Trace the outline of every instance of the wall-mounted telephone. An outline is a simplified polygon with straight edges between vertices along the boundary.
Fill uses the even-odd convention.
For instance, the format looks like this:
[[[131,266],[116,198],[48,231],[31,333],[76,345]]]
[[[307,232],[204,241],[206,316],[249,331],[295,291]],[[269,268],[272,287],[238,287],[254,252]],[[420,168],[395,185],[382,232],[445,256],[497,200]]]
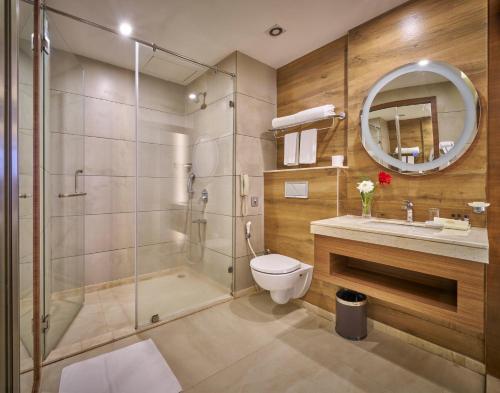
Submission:
[[[241,210],[242,216],[246,216],[247,214],[247,196],[249,195],[250,191],[250,180],[248,174],[241,174],[240,177],[240,188],[241,206]]]

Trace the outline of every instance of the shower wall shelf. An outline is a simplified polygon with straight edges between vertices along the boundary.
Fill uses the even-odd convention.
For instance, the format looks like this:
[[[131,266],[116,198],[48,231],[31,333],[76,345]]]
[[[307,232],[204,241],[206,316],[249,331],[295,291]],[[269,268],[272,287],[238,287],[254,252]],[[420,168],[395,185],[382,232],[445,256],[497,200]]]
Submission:
[[[302,127],[314,123],[326,120],[332,120],[336,119],[343,120],[347,117],[346,116],[345,112],[340,112],[337,114],[329,115],[329,116],[312,119],[305,122],[295,123],[287,126],[281,127],[272,128],[267,131],[273,132],[275,138],[277,139],[283,137],[283,135],[276,135],[280,132],[284,131],[288,131],[292,129],[298,127]],[[335,122],[333,122],[332,125],[325,127],[317,128],[317,131],[321,131],[325,130],[330,129],[335,126]]]

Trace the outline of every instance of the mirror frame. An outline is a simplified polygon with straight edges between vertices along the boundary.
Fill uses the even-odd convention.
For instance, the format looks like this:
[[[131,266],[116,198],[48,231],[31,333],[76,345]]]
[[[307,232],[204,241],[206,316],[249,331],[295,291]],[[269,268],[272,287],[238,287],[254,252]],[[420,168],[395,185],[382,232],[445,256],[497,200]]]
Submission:
[[[417,176],[426,174],[445,169],[458,160],[468,149],[477,135],[480,116],[480,102],[478,93],[469,78],[463,72],[447,63],[437,61],[421,60],[421,61],[404,65],[391,71],[378,80],[370,89],[364,100],[360,116],[361,120],[361,143],[372,159],[386,168],[397,172],[401,174]],[[421,71],[437,73],[452,82],[458,90],[464,102],[465,112],[464,127],[460,137],[451,150],[445,154],[430,162],[411,164],[396,159],[385,152],[374,142],[369,129],[369,119],[370,109],[377,94],[389,83],[400,76],[413,72],[423,72]]]

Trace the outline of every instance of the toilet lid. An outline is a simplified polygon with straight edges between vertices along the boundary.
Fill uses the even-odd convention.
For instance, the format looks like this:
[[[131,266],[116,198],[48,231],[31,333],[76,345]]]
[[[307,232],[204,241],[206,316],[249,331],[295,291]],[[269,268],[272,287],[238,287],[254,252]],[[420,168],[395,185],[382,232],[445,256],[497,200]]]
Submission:
[[[277,254],[269,254],[253,258],[250,263],[251,268],[255,270],[263,273],[274,274],[283,274],[292,272],[299,269],[301,265],[299,261],[295,259],[283,255]]]

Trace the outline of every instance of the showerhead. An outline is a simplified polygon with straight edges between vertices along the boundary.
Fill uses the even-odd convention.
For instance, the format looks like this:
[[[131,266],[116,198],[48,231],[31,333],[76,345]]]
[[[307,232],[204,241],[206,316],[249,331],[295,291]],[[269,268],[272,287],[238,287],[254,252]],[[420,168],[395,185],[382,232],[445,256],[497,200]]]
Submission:
[[[199,103],[200,101],[200,97],[202,97],[203,98],[202,103],[200,109],[203,110],[207,108],[206,101],[205,103],[207,93],[205,92],[199,92],[197,93],[190,93],[188,96],[188,98],[192,101],[196,103]]]
[[[204,92],[202,93],[203,95],[203,100],[202,104],[200,108],[202,110],[206,109],[207,107],[205,100],[206,100],[206,94],[208,93]]]

